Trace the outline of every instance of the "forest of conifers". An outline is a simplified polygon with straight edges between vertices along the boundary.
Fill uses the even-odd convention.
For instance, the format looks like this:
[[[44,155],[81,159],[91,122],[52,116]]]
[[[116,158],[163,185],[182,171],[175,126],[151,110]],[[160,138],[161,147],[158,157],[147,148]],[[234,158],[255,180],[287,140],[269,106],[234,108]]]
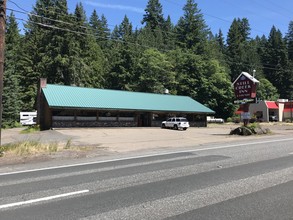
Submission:
[[[237,107],[233,102],[235,98],[231,84],[242,71],[251,73],[256,70],[257,78],[260,82],[257,92],[258,99],[276,100],[280,98],[290,99],[293,82],[293,21],[288,24],[288,33],[283,36],[279,29],[273,25],[268,36],[250,37],[250,25],[247,18],[235,18],[232,22],[226,37],[222,32],[212,33],[206,24],[204,17],[195,0],[187,0],[179,20],[174,22],[162,13],[163,9],[159,0],[149,0],[145,8],[145,13],[141,19],[142,28],[134,29],[131,22],[126,15],[120,23],[110,30],[105,16],[94,11],[87,17],[82,4],[78,4],[72,14],[68,11],[67,0],[36,0],[33,10],[28,16],[24,32],[20,32],[17,20],[12,11],[7,17],[4,84],[3,99],[3,126],[12,126],[19,120],[19,111],[31,111],[36,109],[36,100],[38,83],[41,77],[47,78],[48,83],[112,89],[157,93],[163,93],[166,87],[173,94],[189,96],[214,110],[217,117],[227,118],[232,116]]]

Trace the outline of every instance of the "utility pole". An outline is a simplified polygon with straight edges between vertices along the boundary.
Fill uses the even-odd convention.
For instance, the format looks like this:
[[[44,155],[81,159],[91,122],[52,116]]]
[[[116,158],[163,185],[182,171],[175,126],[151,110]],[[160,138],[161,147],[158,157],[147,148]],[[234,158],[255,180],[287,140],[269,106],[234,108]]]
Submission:
[[[0,0],[0,145],[1,147],[2,133],[1,135],[2,125],[2,117],[3,107],[2,100],[3,92],[3,88],[4,82],[3,84],[4,74],[4,59],[5,43],[5,39],[6,21],[6,0]]]

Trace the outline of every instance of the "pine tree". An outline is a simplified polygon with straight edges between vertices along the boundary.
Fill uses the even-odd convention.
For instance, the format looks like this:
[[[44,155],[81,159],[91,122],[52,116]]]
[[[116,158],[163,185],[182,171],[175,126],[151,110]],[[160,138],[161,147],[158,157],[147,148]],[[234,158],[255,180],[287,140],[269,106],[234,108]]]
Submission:
[[[249,45],[249,34],[250,29],[247,18],[240,19],[238,18],[239,19],[234,19],[232,23],[228,32],[227,41],[227,49],[228,63],[230,67],[231,71],[231,76],[232,80],[235,80],[240,73],[244,71],[246,72],[250,72],[251,68],[253,68],[253,66],[249,61],[248,59],[250,55],[248,51],[250,50]]]
[[[226,53],[226,44],[225,46],[224,36],[221,29],[220,29],[217,35],[216,34],[216,39],[220,52],[224,54]]]
[[[165,48],[164,35],[166,34],[164,33],[166,26],[162,11],[162,6],[159,0],[149,0],[145,10],[145,14],[143,16],[142,24],[145,24],[144,28],[141,29],[140,32],[138,40],[139,40],[139,43],[147,47],[153,47],[162,50]]]
[[[13,13],[11,13],[8,18],[6,24],[6,33],[5,44],[6,42],[5,51],[5,72],[4,77],[3,100],[3,115],[2,117],[3,121],[2,126],[7,127],[13,127],[19,119],[19,112],[21,111],[20,82],[20,63],[21,57],[20,48],[21,44],[20,43],[21,37],[19,33],[18,26],[15,17]]]
[[[290,61],[293,61],[293,21],[290,21],[288,29],[288,34],[287,32],[286,37],[288,52],[288,57]]]
[[[175,29],[170,16],[168,16],[164,24],[163,30],[162,35],[163,33],[163,39],[164,49],[169,50],[174,49],[175,47],[176,38]]]
[[[75,33],[70,39],[70,44],[69,58],[70,64],[68,68],[72,75],[72,80],[75,85],[91,87],[102,87],[103,82],[104,58],[103,53],[101,49],[96,40],[96,36],[93,34],[93,30],[89,28],[85,12],[81,3],[76,6],[74,14],[76,27],[75,31],[79,33],[85,33],[77,35]]]
[[[146,27],[151,29],[152,31],[160,29],[162,29],[164,25],[164,19],[162,10],[162,6],[159,0],[149,0],[145,10],[145,14],[143,16],[142,24],[146,24]]]
[[[199,9],[198,10],[197,3],[196,4],[194,0],[187,0],[187,2],[183,9],[184,11],[184,15],[180,18],[176,27],[177,40],[178,44],[181,48],[194,50],[193,51],[197,54],[204,54],[205,50],[205,46],[207,42],[207,37],[209,33],[209,29],[207,27],[204,20],[203,15]]]
[[[106,77],[106,82],[107,88],[122,90],[133,90],[134,82],[134,66],[136,62],[136,51],[137,53],[135,46],[132,25],[126,15],[123,20],[119,26],[115,26],[112,33],[112,37],[120,40],[112,42],[111,47],[111,54],[110,58],[111,66],[109,73]]]
[[[36,4],[33,9],[32,14],[28,18],[28,22],[25,26],[25,33],[22,50],[26,52],[23,54],[21,70],[22,71],[21,80],[21,92],[22,96],[21,99],[23,104],[22,109],[24,111],[31,111],[36,108],[36,100],[37,88],[39,81],[40,77],[47,77],[46,68],[42,65],[42,61],[45,55],[46,55],[46,51],[44,46],[48,44],[47,37],[50,33],[50,29],[44,26],[47,25],[52,25],[52,21],[45,19],[52,16],[54,6],[53,1],[49,0],[37,0]],[[42,26],[38,24],[45,24]]]
[[[105,49],[108,45],[107,43],[109,39],[111,34],[110,31],[106,17],[102,14],[100,19],[99,17],[96,11],[97,10],[94,10],[90,17],[89,21],[89,25],[91,28],[95,36],[97,41],[102,48]]]
[[[282,36],[282,34],[274,25],[271,30],[265,47],[265,51],[264,55],[262,59],[263,61],[264,73],[266,78],[277,88],[281,98],[289,98],[291,89],[290,87],[292,84],[292,74],[289,69],[288,54],[286,46],[285,41]]]

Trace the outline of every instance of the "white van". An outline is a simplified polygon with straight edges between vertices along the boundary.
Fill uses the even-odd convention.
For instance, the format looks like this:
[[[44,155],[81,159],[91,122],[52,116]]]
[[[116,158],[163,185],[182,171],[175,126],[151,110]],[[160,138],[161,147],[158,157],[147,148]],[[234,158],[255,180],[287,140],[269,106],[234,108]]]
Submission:
[[[37,115],[37,111],[33,112],[20,112],[20,121],[21,125],[32,125],[36,124]]]

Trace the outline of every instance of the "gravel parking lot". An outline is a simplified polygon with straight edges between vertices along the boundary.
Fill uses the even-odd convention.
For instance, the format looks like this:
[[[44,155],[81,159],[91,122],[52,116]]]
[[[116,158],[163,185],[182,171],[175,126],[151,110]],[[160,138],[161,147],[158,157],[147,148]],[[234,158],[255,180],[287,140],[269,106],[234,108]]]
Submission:
[[[19,158],[6,158],[4,157],[0,158],[0,165],[14,163],[23,163],[42,160],[84,158],[92,158],[116,154],[126,155],[142,153],[160,152],[164,152],[168,150],[183,150],[193,148],[198,148],[203,145],[217,143],[233,143],[233,141],[245,140],[248,138],[259,138],[259,136],[248,137],[234,136],[229,135],[231,130],[239,126],[239,124],[209,124],[207,128],[190,128],[184,131],[156,128],[72,128],[51,130],[26,134],[20,134],[21,128],[4,130],[2,132],[2,144],[4,144],[21,141],[32,140],[45,143],[52,142],[63,145],[69,142],[71,146],[89,146],[91,150],[87,151],[79,151],[69,150],[48,155],[38,155],[33,157]],[[291,124],[265,123],[262,126],[271,130],[273,135],[293,136],[293,127]]]

